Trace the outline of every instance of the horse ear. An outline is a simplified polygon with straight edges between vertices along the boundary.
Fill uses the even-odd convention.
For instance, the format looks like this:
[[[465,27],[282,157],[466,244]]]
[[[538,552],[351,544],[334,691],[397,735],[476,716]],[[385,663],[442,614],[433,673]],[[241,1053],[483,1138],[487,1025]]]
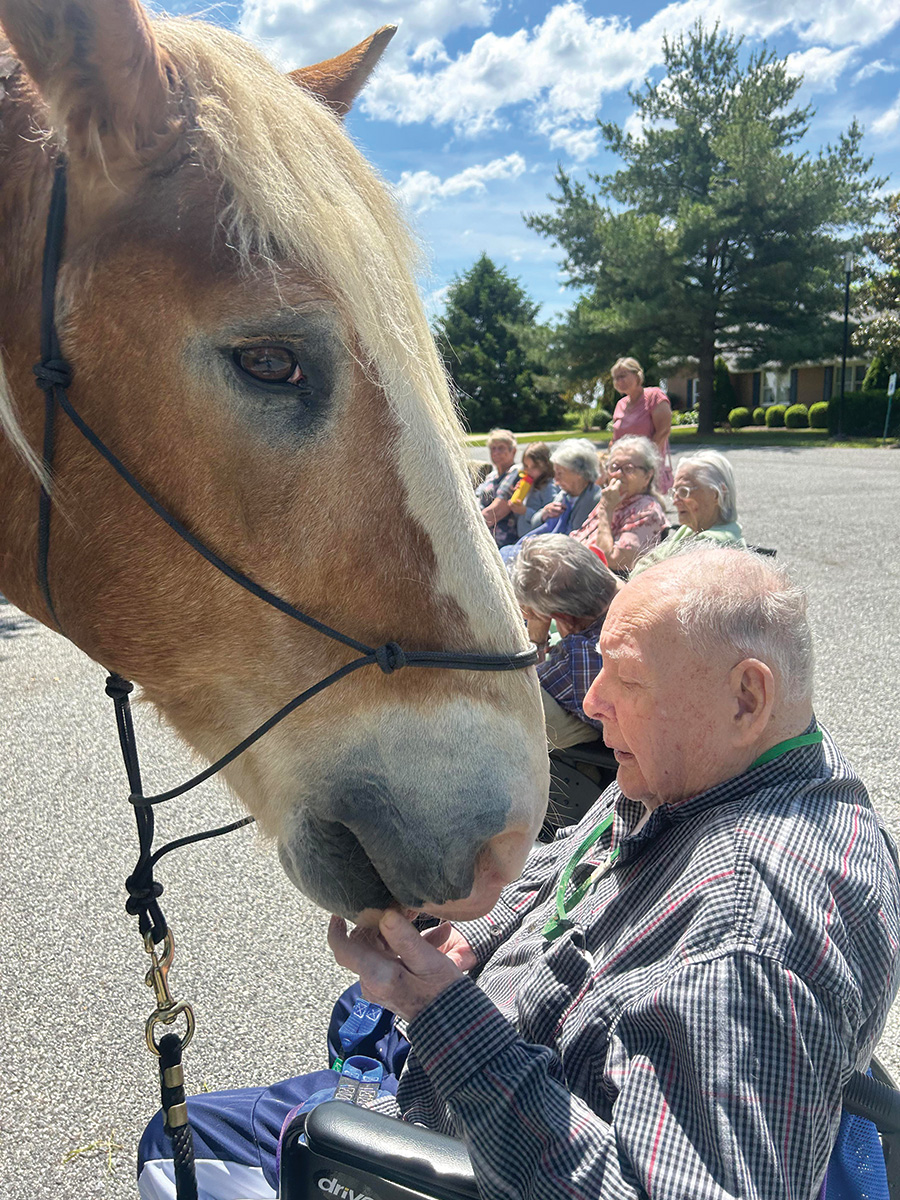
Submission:
[[[166,64],[151,29],[145,12],[136,0],[0,0],[0,20],[12,45],[47,104],[54,127],[65,134],[69,157],[93,160],[107,172],[119,161],[132,165],[154,149],[162,136],[171,131],[170,92]]]
[[[321,99],[340,117],[344,117],[349,111],[355,98],[363,88],[388,44],[396,32],[397,26],[387,25],[377,30],[374,34],[343,54],[326,61],[290,72],[289,77],[296,83]]]

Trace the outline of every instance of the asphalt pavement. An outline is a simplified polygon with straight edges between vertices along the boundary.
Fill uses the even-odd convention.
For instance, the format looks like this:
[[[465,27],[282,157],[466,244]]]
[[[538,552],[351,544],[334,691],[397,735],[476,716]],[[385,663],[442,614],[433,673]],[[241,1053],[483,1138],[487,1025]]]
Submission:
[[[103,671],[67,643],[0,599],[0,1079],[0,1200],[135,1200],[134,1146],[157,1103],[155,1065],[144,1045],[143,1026],[153,997],[142,981],[148,962],[133,919],[125,915],[122,881],[135,862],[135,834]],[[865,781],[893,836],[900,841],[900,779],[897,628],[900,621],[900,452],[884,450],[764,448],[728,452],[737,474],[740,516],[749,542],[774,548],[808,588],[818,656],[816,709]],[[331,962],[325,944],[325,917],[289,886],[272,851],[251,828],[173,855],[162,864],[166,912],[179,940],[170,982],[175,996],[193,1001],[198,1032],[184,1059],[189,1091],[260,1084],[325,1064],[324,1032],[332,1001],[348,977]],[[137,719],[147,791],[158,791],[188,777],[197,764],[149,709],[137,707]],[[160,837],[167,838],[231,819],[239,810],[222,786],[210,784],[159,814]],[[878,1053],[900,1079],[900,1004],[896,1005]]]

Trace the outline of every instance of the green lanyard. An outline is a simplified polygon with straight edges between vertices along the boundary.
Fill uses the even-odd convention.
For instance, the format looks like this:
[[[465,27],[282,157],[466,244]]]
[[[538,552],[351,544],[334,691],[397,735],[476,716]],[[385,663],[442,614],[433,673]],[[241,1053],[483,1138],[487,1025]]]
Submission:
[[[556,915],[547,922],[542,931],[545,938],[549,941],[554,940],[571,927],[572,922],[568,919],[568,915],[578,904],[587,892],[611,869],[620,853],[619,847],[609,853],[605,861],[575,891],[566,904],[566,891],[574,871],[586,853],[612,826],[614,819],[614,812],[610,812],[581,844],[564,869],[556,894]]]
[[[823,733],[819,730],[787,739],[775,745],[755,759],[750,765],[749,770],[767,763],[796,748],[804,746],[818,744],[823,741]]]
[[[604,862],[580,885],[566,903],[566,892],[573,873],[587,852],[613,825],[614,812],[610,812],[581,844],[564,869],[556,893],[556,914],[543,926],[543,937],[552,942],[573,925],[569,916],[587,893],[614,865],[620,853],[620,846],[611,851]],[[776,744],[753,761],[748,770],[765,764],[796,748],[822,743],[823,739],[822,731],[815,731],[788,739]]]

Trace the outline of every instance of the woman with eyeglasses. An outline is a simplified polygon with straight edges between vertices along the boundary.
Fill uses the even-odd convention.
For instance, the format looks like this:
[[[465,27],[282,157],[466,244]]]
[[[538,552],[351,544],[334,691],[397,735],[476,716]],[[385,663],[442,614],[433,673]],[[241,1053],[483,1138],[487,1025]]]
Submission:
[[[626,574],[640,555],[655,545],[668,523],[655,486],[656,477],[660,462],[658,450],[652,441],[643,437],[627,435],[613,443],[606,465],[609,482],[602,488],[600,499],[582,526],[569,536],[602,552],[610,569],[621,575]]]
[[[640,558],[632,570],[631,576],[676,552],[687,540],[702,539],[741,547],[745,546],[741,526],[737,520],[736,489],[732,466],[724,455],[708,449],[679,459],[674,481],[673,497],[680,524],[661,544]]]
[[[664,495],[672,486],[672,472],[669,448],[669,437],[672,421],[671,405],[665,393],[659,387],[645,387],[643,369],[637,360],[631,357],[618,359],[611,369],[613,388],[622,395],[614,410],[612,425],[613,433],[612,445],[624,436],[632,435],[645,437],[652,441],[659,452],[660,460],[656,489]]]

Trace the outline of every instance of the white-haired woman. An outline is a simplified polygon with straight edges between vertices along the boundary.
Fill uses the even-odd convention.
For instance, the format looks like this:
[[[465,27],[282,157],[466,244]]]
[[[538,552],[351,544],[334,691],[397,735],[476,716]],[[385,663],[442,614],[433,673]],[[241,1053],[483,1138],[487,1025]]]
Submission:
[[[627,435],[613,443],[606,465],[609,481],[602,491],[600,500],[582,526],[572,534],[573,538],[602,552],[610,568],[618,574],[625,574],[631,569],[638,557],[656,545],[668,522],[655,487],[660,462],[656,445],[647,438]]]
[[[527,619],[555,620],[561,639],[538,669],[548,742],[552,748],[561,748],[596,739],[602,730],[601,723],[586,716],[583,707],[584,698],[602,664],[597,644],[605,615],[618,587],[617,580],[594,553],[570,537],[551,534],[526,540],[511,569],[511,577],[516,597]]]
[[[484,518],[491,530],[498,546],[506,546],[516,542],[518,538],[518,517],[511,509],[509,501],[518,483],[519,471],[515,463],[517,448],[516,438],[510,430],[495,428],[488,433],[486,442],[493,470],[478,487],[475,493]]]
[[[600,498],[601,489],[597,481],[600,470],[600,460],[595,447],[586,439],[567,439],[557,444],[550,457],[555,482],[562,490],[562,495],[541,509],[540,518],[544,525],[554,524],[543,532],[568,533],[579,528],[586,519]]]
[[[623,436],[641,436],[649,438],[657,448],[660,458],[657,487],[660,494],[666,494],[673,483],[669,449],[669,437],[672,421],[671,405],[665,393],[659,387],[644,387],[644,371],[636,358],[619,358],[611,369],[613,388],[622,395],[614,410],[612,425],[613,431],[612,445]]]
[[[632,575],[672,554],[688,541],[702,540],[741,547],[745,545],[737,515],[736,488],[732,466],[726,457],[712,449],[679,458],[674,480],[673,497],[680,524],[660,545],[639,559],[632,570]]]

